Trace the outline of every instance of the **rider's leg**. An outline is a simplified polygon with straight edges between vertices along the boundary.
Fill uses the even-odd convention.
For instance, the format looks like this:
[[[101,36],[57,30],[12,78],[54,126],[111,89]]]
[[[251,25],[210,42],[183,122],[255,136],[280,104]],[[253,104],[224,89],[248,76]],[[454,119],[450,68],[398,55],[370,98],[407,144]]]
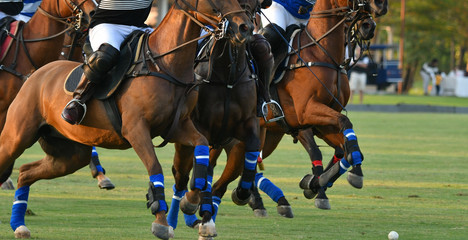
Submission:
[[[94,52],[90,57],[87,64],[83,65],[84,73],[74,93],[74,97],[66,106],[62,113],[62,118],[70,124],[80,124],[80,123],[84,117],[86,110],[85,102],[91,98],[95,91],[95,86],[104,80],[107,73],[115,64],[118,60],[119,54],[119,50],[108,44],[102,44],[97,51]]]

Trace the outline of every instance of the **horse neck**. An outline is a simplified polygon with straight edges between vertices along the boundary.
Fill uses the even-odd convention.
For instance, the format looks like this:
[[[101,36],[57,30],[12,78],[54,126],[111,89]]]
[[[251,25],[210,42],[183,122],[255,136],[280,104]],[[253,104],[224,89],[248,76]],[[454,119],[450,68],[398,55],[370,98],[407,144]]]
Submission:
[[[166,15],[161,23],[149,37],[148,43],[151,51],[155,55],[164,54],[171,50],[200,36],[201,27],[195,23],[181,11],[172,7]],[[160,68],[164,70],[168,74],[182,81],[187,82],[193,81],[193,68],[196,52],[197,42],[193,42],[169,54],[157,59]]]
[[[334,63],[330,58],[331,56],[337,63],[341,63],[344,58],[345,30],[344,23],[342,23],[332,31],[325,37],[319,41],[320,45],[328,52],[329,56],[323,51],[316,48],[307,48],[306,50],[312,51],[311,53],[318,58],[317,61],[323,62]],[[334,8],[332,4],[333,0],[323,0],[321,1],[317,1],[312,12],[312,16],[308,21],[306,29],[316,40],[324,36],[342,20],[344,16],[338,16],[314,18],[314,13],[316,13]],[[302,34],[302,41],[304,45],[310,42],[309,36],[303,35]]]
[[[231,71],[230,67],[233,67],[237,77],[239,77],[238,75],[243,73],[246,67],[247,58],[246,57],[246,44],[233,44],[228,38],[224,38],[217,41],[211,54],[213,58],[212,62],[214,74],[215,74],[225,80],[230,79],[230,77],[236,77],[231,75]]]
[[[38,10],[33,16],[25,25],[23,29],[23,39],[28,40],[41,39],[49,37],[59,33],[65,30],[67,26],[65,24],[46,16]],[[50,39],[31,42],[26,43],[26,47],[30,54],[33,61],[38,67],[46,64],[59,58],[61,50],[62,50],[65,33]],[[42,1],[41,7],[47,12],[55,16],[58,12],[57,6],[50,1]]]

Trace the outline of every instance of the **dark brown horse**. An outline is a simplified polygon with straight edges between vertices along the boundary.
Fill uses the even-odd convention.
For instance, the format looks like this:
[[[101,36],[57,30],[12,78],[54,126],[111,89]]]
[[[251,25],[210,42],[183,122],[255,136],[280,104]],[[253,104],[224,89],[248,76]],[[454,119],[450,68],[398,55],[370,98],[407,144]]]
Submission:
[[[208,141],[194,126],[190,116],[198,97],[198,91],[193,91],[194,75],[193,65],[195,57],[196,41],[200,33],[201,26],[209,24],[216,28],[215,34],[222,34],[217,25],[223,19],[230,22],[229,28],[233,33],[232,38],[243,43],[251,34],[253,26],[237,1],[231,0],[220,1],[202,0],[177,0],[157,29],[148,36],[143,48],[143,63],[147,71],[135,72],[124,81],[115,93],[115,101],[121,116],[122,124],[119,132],[115,130],[102,102],[94,99],[89,102],[87,114],[81,125],[70,125],[61,119],[60,114],[61,109],[72,98],[63,91],[65,79],[72,70],[80,66],[80,62],[56,61],[37,70],[23,86],[8,110],[5,127],[0,136],[0,171],[11,165],[26,149],[39,140],[46,155],[43,159],[21,166],[12,212],[11,224],[17,236],[29,236],[29,231],[24,224],[24,215],[30,186],[35,182],[42,179],[52,179],[70,174],[87,165],[91,154],[91,146],[119,149],[133,148],[147,169],[150,181],[147,197],[147,205],[156,217],[152,225],[152,232],[157,238],[166,239],[173,237],[173,230],[168,226],[165,216],[167,209],[164,194],[164,177],[152,143],[152,138],[162,135],[168,141],[194,147],[197,161],[194,168],[195,177],[192,191],[185,196],[191,204],[199,204],[199,194],[206,186],[206,173],[208,158]],[[216,236],[215,224],[211,224],[211,210],[199,213],[204,216],[199,232],[201,236],[211,237]]]
[[[315,142],[313,133],[322,138],[331,146],[340,150],[347,146],[345,161],[356,166],[356,173],[352,173],[351,182],[357,186],[362,178],[360,170],[360,162],[362,158],[356,139],[348,140],[343,134],[343,130],[353,133],[351,123],[347,117],[340,112],[347,102],[349,97],[349,87],[346,74],[342,71],[346,38],[344,30],[350,27],[347,22],[361,23],[368,20],[362,16],[368,16],[371,9],[368,1],[343,1],[325,0],[316,2],[306,29],[294,39],[294,49],[301,49],[299,54],[306,64],[301,64],[296,54],[290,55],[289,66],[295,65],[285,72],[285,76],[274,88],[285,114],[285,122],[279,123],[261,124],[268,129],[263,150],[263,156],[267,157],[277,146],[285,134],[291,134],[301,141],[308,151],[312,159],[320,159],[320,163],[314,162],[321,165],[321,154]],[[324,188],[330,182],[336,180],[336,172],[330,175],[323,175],[321,185],[316,178],[308,177],[305,186],[313,185],[313,191],[314,197],[318,190]],[[367,29],[359,29],[362,36],[372,37],[373,23],[361,25]],[[241,159],[235,156],[228,155],[228,161],[241,163]],[[277,56],[274,63],[278,65],[285,56]],[[323,169],[313,170],[316,175],[321,176]],[[230,146],[231,151],[238,152],[237,146]],[[300,135],[303,129],[312,135]],[[361,159],[353,159],[353,151],[357,157]],[[309,64],[309,68],[304,67]]]
[[[40,67],[50,62],[58,59],[62,56],[61,52],[63,43],[70,36],[82,36],[86,35],[87,27],[90,18],[90,14],[95,10],[96,6],[95,1],[89,0],[44,0],[39,7],[36,14],[26,23],[22,25],[16,36],[11,43],[11,46],[1,63],[2,67],[2,71],[0,71],[0,83],[1,87],[0,94],[0,133],[3,128],[5,121],[7,110],[23,83],[31,73]],[[99,182],[99,186],[109,187],[113,187],[112,182],[102,174],[97,177]],[[0,176],[0,183],[5,181],[10,175],[13,168],[13,165]],[[75,51],[75,57],[69,59],[81,60],[80,51]],[[76,43],[70,42],[70,46],[67,50],[75,49]]]
[[[250,200],[250,190],[254,181],[257,158],[260,150],[259,127],[259,119],[257,115],[257,81],[261,81],[256,76],[266,78],[262,81],[269,81],[270,73],[266,76],[261,73],[256,74],[252,66],[253,58],[258,59],[258,52],[262,42],[266,41],[261,35],[255,35],[252,42],[239,44],[227,38],[218,39],[212,38],[203,43],[195,69],[197,75],[202,83],[199,88],[199,97],[197,105],[193,113],[194,124],[201,133],[206,136],[211,146],[215,148],[221,147],[232,139],[240,140],[239,149],[243,156],[237,156],[244,161],[240,166],[233,166],[229,160],[220,179],[215,183],[213,194],[213,204],[215,216],[228,183],[234,180],[242,173],[239,185],[233,192],[233,198],[238,205],[245,205]],[[173,202],[168,217],[169,224],[175,228],[177,224],[178,200],[186,190],[192,165],[186,165],[193,157],[193,147],[175,144],[176,150],[174,160],[173,173],[176,180]],[[260,2],[256,0],[239,0],[240,4],[253,19],[260,6]],[[210,161],[209,176],[211,183],[213,170],[217,161]],[[196,218],[192,217],[185,222],[192,227]],[[273,58],[270,54],[270,66],[265,69],[271,69],[273,65]],[[207,201],[206,205],[211,208],[212,203]],[[284,205],[290,206],[284,198]],[[180,205],[184,204],[183,198]],[[269,48],[264,49],[269,52]]]

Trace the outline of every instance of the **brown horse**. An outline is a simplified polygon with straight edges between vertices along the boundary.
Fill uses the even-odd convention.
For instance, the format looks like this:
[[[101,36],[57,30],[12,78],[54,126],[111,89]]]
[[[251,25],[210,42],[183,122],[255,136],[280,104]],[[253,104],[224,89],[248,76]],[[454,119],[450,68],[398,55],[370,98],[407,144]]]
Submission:
[[[0,137],[0,172],[15,161],[24,151],[38,140],[46,155],[43,159],[21,166],[12,212],[11,225],[18,237],[31,234],[24,224],[24,216],[30,186],[35,182],[42,179],[52,179],[70,174],[87,165],[91,154],[91,146],[119,149],[133,148],[147,169],[150,181],[147,197],[147,205],[156,217],[152,225],[152,232],[157,238],[166,239],[173,237],[174,231],[168,226],[165,216],[167,209],[164,194],[164,177],[151,139],[161,135],[168,141],[195,147],[197,161],[194,168],[195,178],[191,193],[185,195],[191,204],[199,204],[199,194],[206,186],[206,170],[208,166],[208,141],[194,126],[190,116],[198,97],[198,92],[193,90],[194,75],[193,66],[195,57],[196,41],[202,26],[209,24],[218,29],[213,33],[220,34],[224,32],[216,27],[222,19],[229,22],[229,28],[233,33],[232,38],[243,43],[251,34],[253,26],[237,1],[231,0],[220,1],[202,0],[176,0],[173,6],[156,30],[147,36],[147,40],[144,44],[141,64],[148,70],[136,71],[124,81],[115,93],[115,101],[121,116],[122,123],[119,133],[115,130],[102,102],[94,99],[89,102],[87,114],[81,125],[70,125],[61,119],[60,111],[72,97],[63,92],[64,82],[70,72],[81,64],[68,61],[57,61],[49,64],[34,72],[22,88],[8,110],[5,128]],[[204,216],[199,232],[201,236],[214,237],[216,233],[210,210],[199,213]]]
[[[279,97],[278,99],[285,113],[285,122],[262,124],[267,130],[263,151],[263,156],[268,157],[277,146],[284,135],[289,134],[300,140],[307,150],[312,159],[320,159],[320,166],[322,156],[315,143],[313,133],[322,138],[331,146],[337,149],[341,149],[347,146],[346,151],[346,161],[356,166],[356,174],[352,173],[351,182],[357,186],[363,175],[360,171],[360,162],[362,158],[356,139],[347,139],[341,131],[346,130],[353,133],[351,123],[347,117],[340,112],[347,102],[349,97],[349,87],[346,74],[341,70],[344,57],[345,37],[345,29],[352,27],[345,22],[361,23],[368,20],[362,16],[368,16],[371,9],[368,1],[343,1],[325,0],[316,2],[306,29],[294,39],[294,49],[300,49],[299,54],[306,64],[301,64],[296,54],[290,55],[289,64],[294,66],[287,70],[282,80],[276,85],[272,87]],[[316,178],[308,177],[305,186],[313,185],[313,194],[335,180],[336,174],[323,175],[321,185]],[[367,29],[359,29],[361,36],[372,37],[374,23],[361,25]],[[242,164],[241,158],[228,154],[228,162],[235,162]],[[275,65],[278,65],[285,56],[275,56]],[[239,151],[237,145],[228,147],[235,153]],[[321,176],[323,169],[313,170],[316,175]],[[303,130],[313,135],[300,135]],[[360,159],[353,159],[353,152]],[[212,158],[218,153],[213,152]],[[310,68],[304,68],[307,64]]]
[[[31,73],[40,67],[52,61],[59,59],[63,43],[71,36],[82,36],[86,35],[88,25],[90,16],[96,7],[96,3],[91,0],[64,0],[60,1],[52,0],[44,0],[39,7],[37,13],[26,23],[22,25],[17,35],[13,40],[10,48],[1,63],[2,69],[0,76],[2,89],[0,95],[0,133],[3,128],[5,121],[7,110],[23,83]],[[97,177],[99,186],[108,189],[112,189],[113,185],[105,175],[99,174]],[[66,50],[76,49],[74,52],[76,56],[69,59],[81,60],[80,51],[75,48],[76,44],[70,41],[70,47]],[[4,182],[11,174],[13,165],[0,176],[0,183]]]

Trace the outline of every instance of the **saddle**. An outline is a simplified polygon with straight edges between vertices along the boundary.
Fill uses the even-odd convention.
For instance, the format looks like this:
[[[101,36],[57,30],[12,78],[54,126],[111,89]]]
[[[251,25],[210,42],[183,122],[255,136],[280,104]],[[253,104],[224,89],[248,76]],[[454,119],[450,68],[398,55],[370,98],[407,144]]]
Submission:
[[[16,36],[18,32],[21,28],[22,27],[24,22],[20,21],[18,21],[14,18],[10,16],[7,16],[1,19],[0,20],[0,45],[1,43],[0,52],[0,62],[2,62],[6,56],[9,50],[14,39],[13,36]]]
[[[148,34],[138,30],[131,34],[121,46],[120,56],[119,61],[114,68],[111,69],[107,75],[106,80],[100,85],[96,87],[96,91],[93,96],[95,98],[102,101],[106,110],[108,116],[112,124],[115,131],[121,136],[122,120],[113,95],[124,80],[133,77],[145,74],[140,70],[144,68],[145,61],[139,59],[143,57],[143,44],[146,44]],[[67,95],[72,95],[78,84],[83,74],[83,63],[71,71],[66,78],[64,85],[64,90]],[[89,57],[91,48],[88,46],[83,48]]]
[[[131,34],[121,46],[120,57],[118,63],[108,73],[105,81],[100,85],[96,87],[96,91],[93,96],[95,98],[101,100],[108,99],[118,88],[125,79],[135,76],[134,70],[142,53],[141,49],[143,45],[146,34],[144,32],[137,30]],[[70,72],[65,81],[64,90],[67,95],[72,95],[78,84],[83,74],[83,63]],[[86,56],[90,56],[89,52]]]

